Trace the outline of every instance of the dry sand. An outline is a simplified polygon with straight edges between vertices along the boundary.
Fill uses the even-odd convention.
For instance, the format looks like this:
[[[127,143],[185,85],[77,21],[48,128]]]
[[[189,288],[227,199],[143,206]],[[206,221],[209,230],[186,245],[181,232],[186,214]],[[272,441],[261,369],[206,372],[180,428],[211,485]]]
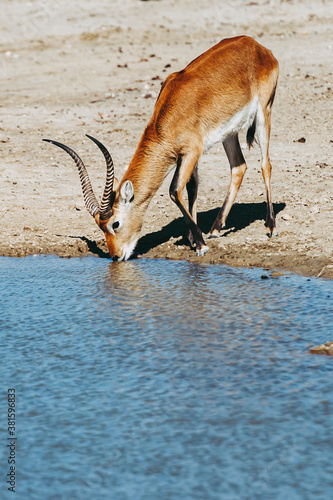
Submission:
[[[116,167],[116,176],[121,177],[129,162],[144,128],[151,115],[161,83],[170,72],[180,70],[195,57],[223,38],[246,33],[273,51],[280,64],[280,77],[273,115],[270,153],[273,166],[272,188],[279,238],[268,239],[264,225],[265,199],[258,146],[244,152],[248,165],[248,170],[232,211],[223,237],[209,241],[210,251],[201,259],[180,239],[185,227],[179,211],[168,197],[169,176],[160,188],[148,209],[138,250],[142,256],[192,260],[208,263],[225,263],[237,266],[259,266],[289,270],[312,276],[333,277],[332,175],[333,1],[261,0],[251,1],[153,0],[149,1],[129,0],[67,2],[63,0],[49,2],[39,1],[3,0],[0,24],[1,97],[0,106],[0,163],[1,233],[0,255],[17,256],[38,253],[54,253],[64,256],[80,255],[90,252],[103,256],[107,250],[103,234],[85,209],[76,167],[67,154],[42,141],[42,137],[58,140],[74,148],[86,162],[97,195],[101,196],[105,174],[104,159],[94,144],[84,137],[87,133],[99,138],[111,151]],[[229,184],[229,166],[221,144],[217,145],[201,158],[198,202],[199,224],[204,231],[208,230],[223,200]]]

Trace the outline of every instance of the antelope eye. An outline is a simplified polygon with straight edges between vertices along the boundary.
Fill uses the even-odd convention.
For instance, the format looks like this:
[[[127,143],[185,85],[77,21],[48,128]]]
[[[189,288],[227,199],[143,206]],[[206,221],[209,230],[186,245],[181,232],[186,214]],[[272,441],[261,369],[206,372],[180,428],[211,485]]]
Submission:
[[[120,224],[119,221],[115,221],[112,225],[112,229],[114,230],[118,228]]]

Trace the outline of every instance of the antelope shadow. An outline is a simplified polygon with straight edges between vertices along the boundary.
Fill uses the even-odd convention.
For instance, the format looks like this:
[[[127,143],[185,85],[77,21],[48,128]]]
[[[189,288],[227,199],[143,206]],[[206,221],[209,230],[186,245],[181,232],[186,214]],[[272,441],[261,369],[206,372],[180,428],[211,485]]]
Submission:
[[[80,237],[80,239],[86,243],[89,250],[89,252],[90,252],[102,258],[110,258],[110,254],[101,248],[98,243],[85,237]]]
[[[84,236],[80,236],[66,235],[68,237],[74,239],[80,240],[86,243],[88,248],[88,251],[99,257],[104,258],[110,258],[110,254],[98,245],[103,245],[102,241],[97,242],[90,239]],[[57,236],[63,236],[65,235],[61,235],[57,234]]]
[[[152,249],[170,240],[171,237],[180,238],[175,245],[185,245],[190,247],[188,240],[183,236],[188,231],[183,217],[179,217],[163,227],[159,230],[148,234],[140,238],[136,247],[133,257],[137,255],[143,255]],[[260,203],[234,203],[227,220],[227,224],[222,237],[245,228],[255,221],[260,220],[265,221],[266,217],[266,202]],[[210,229],[218,213],[219,208],[215,208],[207,211],[198,213],[198,224],[203,233],[207,233]],[[80,239],[86,243],[90,252],[103,258],[110,258],[109,253],[100,247],[98,243],[83,236],[70,236],[73,238]],[[273,208],[276,215],[284,209],[286,205],[285,203],[274,203]]]
[[[141,255],[146,253],[151,249],[156,247],[170,240],[170,237],[183,238],[175,243],[177,244],[190,246],[189,241],[183,236],[186,234],[187,228],[183,217],[179,217],[168,224],[159,230],[148,234],[140,238],[135,250],[136,255]],[[258,220],[266,220],[266,202],[261,203],[235,203],[231,209],[230,213],[227,219],[227,224],[222,237],[234,232],[241,230]],[[207,211],[198,213],[198,224],[203,233],[207,233],[210,229],[219,211],[219,207]],[[274,203],[273,206],[275,215],[285,209],[286,203]]]

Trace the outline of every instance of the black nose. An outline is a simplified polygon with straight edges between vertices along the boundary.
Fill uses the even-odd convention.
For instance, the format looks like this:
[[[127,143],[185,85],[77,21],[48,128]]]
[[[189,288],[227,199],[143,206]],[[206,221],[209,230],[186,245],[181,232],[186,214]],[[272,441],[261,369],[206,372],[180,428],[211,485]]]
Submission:
[[[112,257],[113,262],[114,261],[118,261],[119,257],[116,255]]]

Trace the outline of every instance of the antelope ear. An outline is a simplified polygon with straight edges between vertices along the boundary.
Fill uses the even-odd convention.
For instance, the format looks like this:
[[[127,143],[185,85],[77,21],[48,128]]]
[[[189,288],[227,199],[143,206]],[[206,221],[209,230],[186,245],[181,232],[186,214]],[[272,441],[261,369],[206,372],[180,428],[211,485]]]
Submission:
[[[132,182],[129,180],[125,180],[120,187],[120,202],[126,204],[130,202],[131,202],[134,197],[134,190]]]

